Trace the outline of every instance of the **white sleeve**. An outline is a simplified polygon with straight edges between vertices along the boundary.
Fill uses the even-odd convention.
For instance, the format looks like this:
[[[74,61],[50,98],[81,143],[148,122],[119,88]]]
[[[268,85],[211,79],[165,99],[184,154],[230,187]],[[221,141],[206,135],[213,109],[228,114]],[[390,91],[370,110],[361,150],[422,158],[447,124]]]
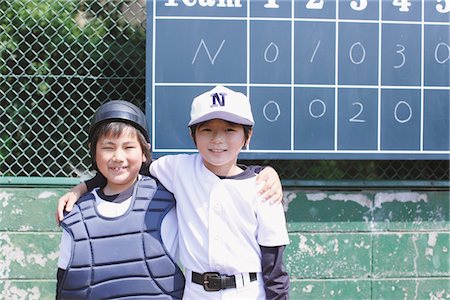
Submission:
[[[176,209],[172,208],[166,215],[162,221],[161,228],[161,235],[164,245],[168,251],[171,256],[178,262],[179,258],[178,245],[179,245],[178,240],[178,225],[177,220]]]
[[[163,184],[165,188],[172,192],[174,191],[173,183],[174,181],[175,173],[177,162],[177,155],[167,155],[162,157],[161,157],[156,160],[152,161],[149,168],[150,170],[150,174],[155,177]]]
[[[259,245],[268,247],[285,245],[289,244],[289,240],[288,233],[286,227],[286,223],[285,216],[282,203],[271,204],[267,201],[263,202],[258,196],[257,203],[257,210],[258,228],[257,232]]]
[[[65,270],[69,264],[69,263],[71,256],[71,247],[72,239],[69,233],[65,230],[63,230],[60,245],[60,251],[58,259],[58,268],[64,269]]]

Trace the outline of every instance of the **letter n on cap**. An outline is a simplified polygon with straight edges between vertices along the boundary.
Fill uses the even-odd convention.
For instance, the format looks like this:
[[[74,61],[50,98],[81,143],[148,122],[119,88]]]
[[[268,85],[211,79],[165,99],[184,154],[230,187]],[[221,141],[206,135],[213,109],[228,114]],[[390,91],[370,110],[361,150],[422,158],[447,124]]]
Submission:
[[[212,96],[211,97],[212,101],[211,107],[221,106],[225,106],[225,93],[214,93],[210,95]]]

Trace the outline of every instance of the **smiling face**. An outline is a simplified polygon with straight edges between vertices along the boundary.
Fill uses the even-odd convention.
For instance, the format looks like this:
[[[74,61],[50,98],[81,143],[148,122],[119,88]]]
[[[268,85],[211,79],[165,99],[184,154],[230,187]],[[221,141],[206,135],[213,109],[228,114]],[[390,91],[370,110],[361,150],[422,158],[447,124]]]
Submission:
[[[106,134],[99,137],[96,144],[95,159],[98,169],[107,180],[107,184],[104,189],[104,193],[110,195],[119,193],[130,187],[136,180],[143,162],[147,161],[137,135],[137,130],[131,126],[127,126],[118,134]]]
[[[198,125],[195,130],[195,140],[197,148],[203,159],[203,161],[206,167],[215,174],[221,176],[230,176],[235,175],[241,172],[241,169],[236,166],[238,154],[246,143],[246,137],[243,126],[238,124],[232,123],[219,119],[214,119]],[[247,142],[248,144],[252,133],[250,129]]]

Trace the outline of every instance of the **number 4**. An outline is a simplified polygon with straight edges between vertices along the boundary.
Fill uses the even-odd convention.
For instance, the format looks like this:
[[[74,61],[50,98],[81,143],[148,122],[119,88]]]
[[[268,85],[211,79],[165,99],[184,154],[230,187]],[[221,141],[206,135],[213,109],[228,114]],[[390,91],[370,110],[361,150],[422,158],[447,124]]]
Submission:
[[[409,6],[411,6],[410,0],[393,0],[392,3],[394,6],[398,6],[400,12],[409,12]]]

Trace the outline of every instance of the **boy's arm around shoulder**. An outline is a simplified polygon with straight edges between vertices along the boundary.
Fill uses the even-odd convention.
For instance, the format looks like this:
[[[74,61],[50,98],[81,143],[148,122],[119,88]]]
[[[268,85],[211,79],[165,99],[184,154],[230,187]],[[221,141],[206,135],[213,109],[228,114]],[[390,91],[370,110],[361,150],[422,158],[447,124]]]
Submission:
[[[289,244],[289,237],[286,225],[285,212],[281,203],[271,204],[257,200],[256,203],[257,207],[256,210],[258,221],[258,240],[261,250],[261,262],[264,285],[266,293],[266,299],[289,299],[289,293],[290,281],[283,262],[283,257],[285,245]]]
[[[277,172],[275,169],[269,166],[267,166],[261,169],[255,168],[256,173],[258,173],[256,180],[256,182],[260,188],[258,193],[262,197],[263,201],[267,201],[272,204],[280,203],[283,198],[283,194],[281,181]]]
[[[57,210],[56,215],[57,221],[58,223],[63,220],[64,216],[64,211],[70,212],[73,208],[74,205],[82,195],[88,191],[87,188],[86,184],[83,182],[75,186],[68,192],[64,195],[58,199]]]
[[[280,246],[276,246],[272,247],[260,246],[262,258],[261,259],[262,271],[265,291],[266,293],[266,299],[275,300],[285,300],[289,299],[290,279],[283,262],[283,255],[285,247],[284,245]]]
[[[64,218],[64,211],[70,212],[72,210],[73,206],[83,194],[94,189],[94,188],[104,186],[106,183],[106,179],[101,175],[102,174],[98,172],[93,178],[86,181],[82,182],[75,186],[68,192],[66,194],[59,198],[57,207],[56,216],[57,224]]]

